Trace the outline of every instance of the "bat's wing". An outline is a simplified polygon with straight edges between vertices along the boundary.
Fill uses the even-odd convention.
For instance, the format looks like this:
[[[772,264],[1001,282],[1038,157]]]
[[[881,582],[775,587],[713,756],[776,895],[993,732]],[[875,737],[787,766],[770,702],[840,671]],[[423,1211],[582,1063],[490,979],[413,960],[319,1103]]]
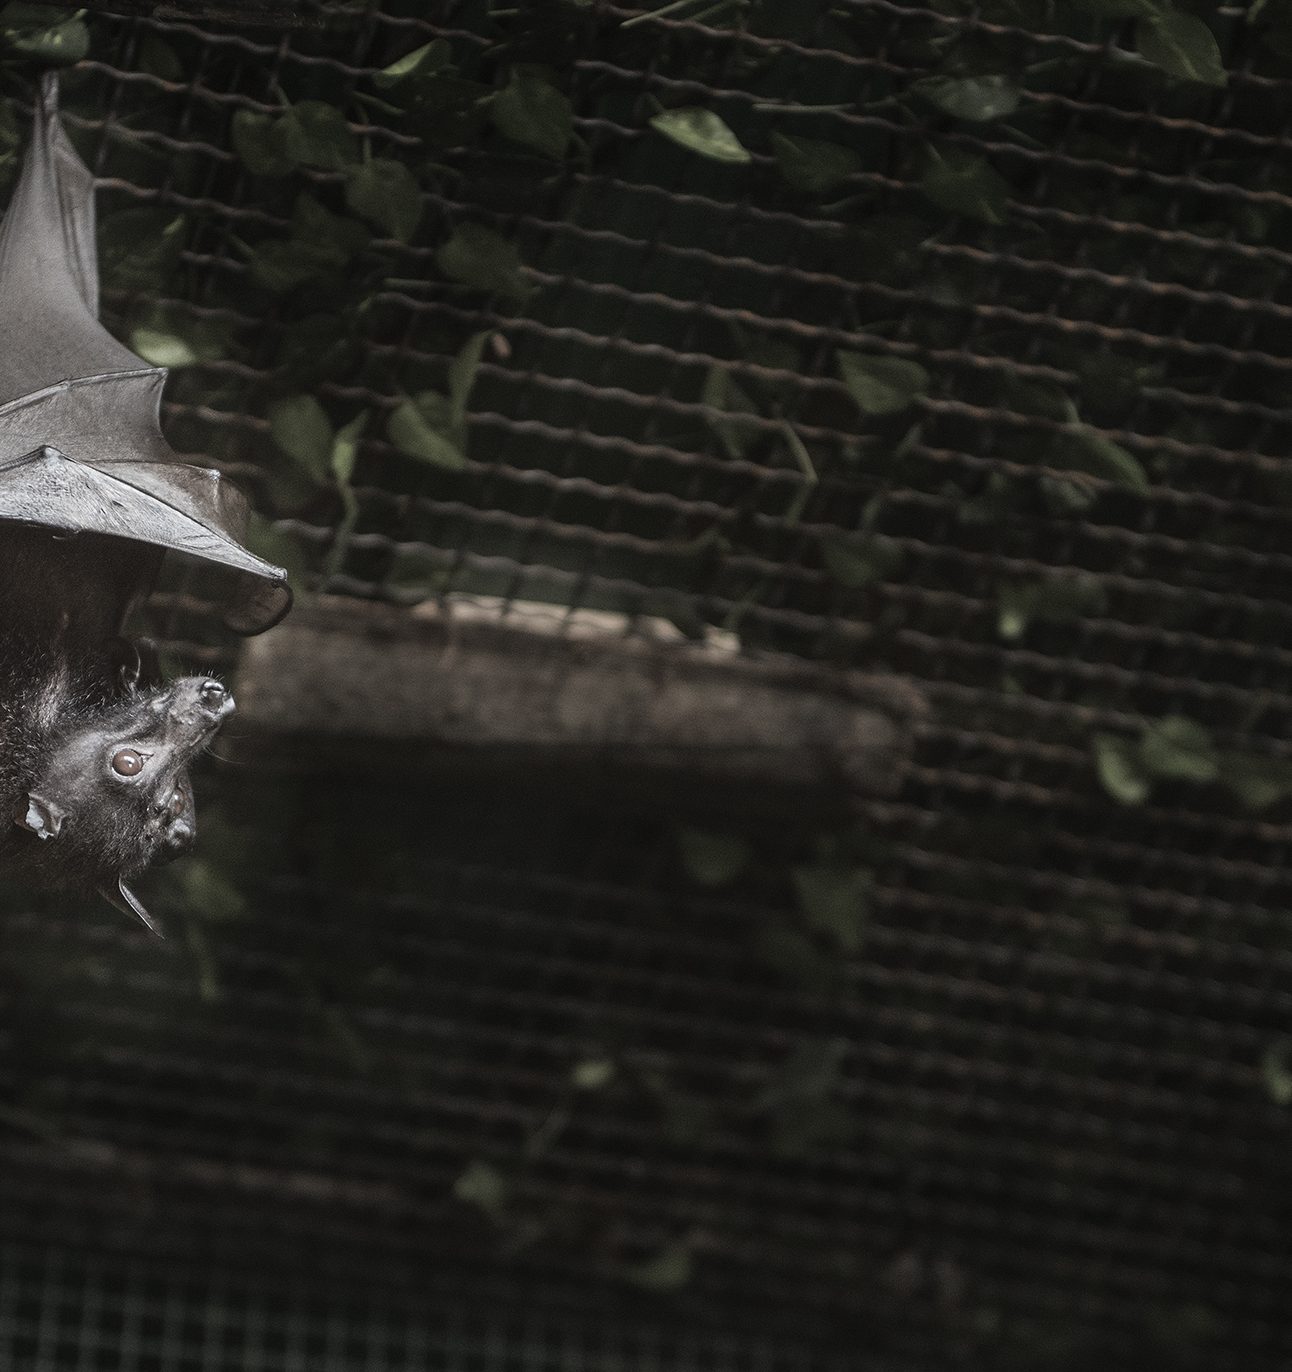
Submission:
[[[217,471],[182,461],[166,442],[160,429],[160,398],[167,371],[150,366],[111,336],[98,320],[98,287],[92,176],[68,142],[57,115],[57,77],[51,73],[44,78],[27,159],[0,232],[0,518],[73,531],[96,532],[148,543],[225,568],[226,620],[242,633],[260,632],[281,618],[292,602],[284,571],[252,555],[241,544],[246,522],[246,502]]]

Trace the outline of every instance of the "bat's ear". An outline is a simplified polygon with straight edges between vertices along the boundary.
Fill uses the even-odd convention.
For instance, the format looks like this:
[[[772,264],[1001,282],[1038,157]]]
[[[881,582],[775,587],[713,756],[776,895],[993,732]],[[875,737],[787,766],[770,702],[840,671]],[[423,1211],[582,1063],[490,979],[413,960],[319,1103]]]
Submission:
[[[139,900],[124,883],[124,879],[119,879],[116,887],[107,886],[100,888],[100,894],[110,903],[125,914],[135,916],[154,934],[160,938],[165,937]]]
[[[139,638],[134,644],[140,665],[138,684],[140,689],[151,690],[163,684],[164,678],[157,646],[155,642],[148,638]]]
[[[20,804],[14,818],[17,825],[27,830],[43,841],[59,837],[67,812],[55,802],[32,793],[28,795]]]
[[[173,822],[166,832],[154,861],[155,865],[164,865],[191,851],[196,844],[196,828],[191,809],[191,803],[188,817]]]
[[[149,639],[131,640],[118,636],[110,641],[108,648],[116,680],[121,691],[128,694],[138,690],[149,690],[162,683],[162,674],[156,645]]]

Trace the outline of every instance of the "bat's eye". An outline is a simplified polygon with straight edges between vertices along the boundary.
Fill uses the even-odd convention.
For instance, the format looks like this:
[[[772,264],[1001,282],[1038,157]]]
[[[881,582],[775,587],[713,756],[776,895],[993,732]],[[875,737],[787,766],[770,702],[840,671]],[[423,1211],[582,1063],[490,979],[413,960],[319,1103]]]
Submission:
[[[145,759],[143,755],[135,749],[124,748],[117,751],[113,756],[111,762],[112,768],[118,775],[129,777],[137,775],[143,770]]]
[[[168,813],[174,818],[178,818],[183,815],[186,809],[186,797],[181,789],[177,788],[171,792],[167,807]]]

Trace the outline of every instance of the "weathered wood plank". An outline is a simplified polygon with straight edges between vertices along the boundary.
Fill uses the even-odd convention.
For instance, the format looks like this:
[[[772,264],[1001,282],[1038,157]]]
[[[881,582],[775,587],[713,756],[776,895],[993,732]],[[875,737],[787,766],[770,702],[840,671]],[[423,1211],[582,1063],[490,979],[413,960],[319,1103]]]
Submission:
[[[379,605],[335,601],[303,606],[286,624],[247,645],[235,688],[242,747],[307,766],[422,767],[455,762],[557,772],[582,778],[840,791],[857,794],[889,792],[900,783],[923,702],[909,686],[895,678],[826,670],[793,659],[755,659],[725,649],[642,636],[610,636],[603,627],[525,613],[504,619],[465,611],[414,614]]]

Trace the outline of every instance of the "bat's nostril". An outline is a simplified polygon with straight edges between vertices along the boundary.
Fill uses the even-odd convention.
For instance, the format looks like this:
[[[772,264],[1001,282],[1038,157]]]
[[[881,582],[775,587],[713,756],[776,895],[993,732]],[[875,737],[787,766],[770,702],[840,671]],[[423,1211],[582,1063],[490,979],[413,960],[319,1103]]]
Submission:
[[[228,698],[228,694],[225,688],[218,682],[214,680],[207,680],[200,689],[200,697],[203,705],[214,711],[220,709]]]

